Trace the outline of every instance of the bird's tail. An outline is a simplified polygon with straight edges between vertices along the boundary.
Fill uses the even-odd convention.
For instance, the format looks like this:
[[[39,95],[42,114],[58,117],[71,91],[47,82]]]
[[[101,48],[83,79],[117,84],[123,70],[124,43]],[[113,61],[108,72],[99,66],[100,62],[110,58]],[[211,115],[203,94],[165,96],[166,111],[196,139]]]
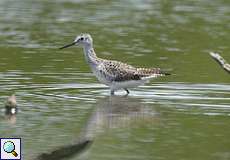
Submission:
[[[167,72],[162,70],[159,68],[154,68],[150,69],[146,68],[138,68],[137,70],[139,74],[139,76],[140,74],[142,78],[141,79],[143,80],[147,80],[153,78],[159,77],[162,76],[171,75],[171,74]]]
[[[164,76],[170,75],[172,74],[166,71],[161,70],[160,73],[160,74]]]

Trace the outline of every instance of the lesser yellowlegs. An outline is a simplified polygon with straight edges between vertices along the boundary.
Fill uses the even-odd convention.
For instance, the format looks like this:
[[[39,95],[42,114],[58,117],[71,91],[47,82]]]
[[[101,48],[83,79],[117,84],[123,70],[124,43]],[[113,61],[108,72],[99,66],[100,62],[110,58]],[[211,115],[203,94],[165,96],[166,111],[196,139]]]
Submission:
[[[128,88],[133,88],[143,84],[147,82],[151,79],[160,76],[168,75],[169,74],[162,71],[158,68],[137,68],[133,66],[117,61],[98,58],[93,48],[93,41],[92,37],[88,34],[79,34],[73,42],[62,47],[59,49],[63,49],[74,45],[79,45],[83,46],[85,58],[91,69],[94,74],[100,82],[110,87],[111,95],[114,95],[114,92],[120,89],[124,89],[129,95],[129,91]]]

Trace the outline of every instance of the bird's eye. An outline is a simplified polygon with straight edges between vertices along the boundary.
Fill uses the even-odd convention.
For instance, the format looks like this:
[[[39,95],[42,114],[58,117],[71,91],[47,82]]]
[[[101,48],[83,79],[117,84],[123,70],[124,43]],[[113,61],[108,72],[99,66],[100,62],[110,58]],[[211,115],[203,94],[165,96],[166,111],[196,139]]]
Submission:
[[[82,37],[79,39],[82,41],[85,39]]]

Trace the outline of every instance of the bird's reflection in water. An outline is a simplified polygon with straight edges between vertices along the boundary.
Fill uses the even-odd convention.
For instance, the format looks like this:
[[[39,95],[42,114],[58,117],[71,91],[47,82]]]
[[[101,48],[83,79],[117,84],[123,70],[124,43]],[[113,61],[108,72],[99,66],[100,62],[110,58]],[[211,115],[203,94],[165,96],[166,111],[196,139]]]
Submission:
[[[107,97],[98,101],[96,105],[95,109],[86,126],[85,131],[83,135],[87,137],[88,138],[92,139],[100,133],[97,132],[103,132],[103,130],[108,129],[115,128],[130,127],[135,124],[138,123],[157,123],[159,120],[159,114],[155,111],[153,107],[150,107],[146,104],[142,103],[140,99],[125,97],[111,96],[113,97]]]
[[[5,114],[5,118],[8,123],[12,125],[15,125],[17,120],[16,115],[17,114]]]
[[[134,124],[139,122],[146,123],[146,122],[151,123],[156,123],[159,119],[158,115],[152,107],[148,107],[147,105],[142,103],[139,99],[136,99],[128,97],[124,97],[112,96],[113,97],[108,97],[101,99],[97,102],[94,110],[85,126],[82,130],[79,139],[77,139],[75,144],[72,144],[68,146],[63,146],[49,153],[44,153],[39,155],[35,160],[44,160],[53,159],[57,160],[66,159],[77,155],[89,147],[97,136],[100,136],[100,133],[108,129],[115,128],[129,127]]]
[[[11,125],[15,125],[17,120],[16,114],[14,114],[8,113],[10,112],[6,109],[4,110],[3,111],[4,114],[2,115],[0,115],[0,121],[6,122],[7,124]]]

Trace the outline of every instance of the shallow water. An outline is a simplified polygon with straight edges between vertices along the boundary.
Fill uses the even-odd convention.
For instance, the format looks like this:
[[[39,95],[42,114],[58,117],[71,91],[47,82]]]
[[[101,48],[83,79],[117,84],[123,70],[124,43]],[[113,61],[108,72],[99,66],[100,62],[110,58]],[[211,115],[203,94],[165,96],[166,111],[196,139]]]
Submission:
[[[34,159],[42,153],[48,153],[62,146],[66,146],[77,143],[80,139],[89,138],[94,142],[83,152],[73,155],[71,159],[154,159],[158,160],[169,159],[198,159],[202,160],[219,159],[230,159],[229,125],[230,121],[230,77],[228,73],[221,69],[217,63],[210,58],[209,51],[217,51],[230,63],[229,49],[230,33],[229,29],[230,3],[224,0],[216,1],[211,3],[207,0],[182,2],[177,0],[173,1],[143,0],[113,1],[76,0],[38,1],[25,0],[21,1],[11,0],[0,0],[0,7],[0,54],[1,58],[0,69],[0,137],[21,137],[23,141],[23,159]],[[84,60],[82,49],[75,47],[59,51],[58,48],[72,41],[76,35],[82,32],[87,32],[93,35],[95,49],[99,57],[121,60],[136,66],[153,67],[160,67],[170,71],[173,75],[153,80],[144,86],[133,89],[128,97],[123,97],[124,92],[120,91],[116,97],[110,97],[108,88],[98,82],[91,72]],[[15,117],[4,116],[4,103],[7,97],[13,93],[16,94],[20,112]]]

